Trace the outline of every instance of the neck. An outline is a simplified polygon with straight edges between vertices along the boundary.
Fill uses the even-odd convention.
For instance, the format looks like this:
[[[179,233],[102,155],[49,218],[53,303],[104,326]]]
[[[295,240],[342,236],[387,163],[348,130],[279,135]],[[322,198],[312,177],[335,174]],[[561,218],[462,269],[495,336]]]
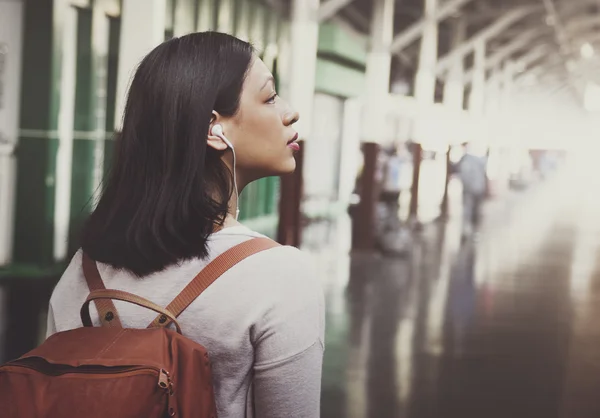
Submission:
[[[213,233],[220,231],[224,229],[237,226],[241,226],[242,224],[237,221],[234,214],[228,213],[222,225],[215,225],[213,231]]]
[[[228,149],[222,156],[222,160],[235,177],[234,185],[232,183],[232,194],[228,204],[228,217],[232,217],[235,221],[237,218],[237,210],[239,202],[239,196],[245,187],[249,182],[247,178],[239,168],[234,166],[234,155],[232,150]],[[235,190],[237,185],[237,191]]]
[[[229,213],[226,218],[222,228],[223,229],[236,226],[240,226],[241,224],[240,222],[235,219],[235,214],[233,214]]]
[[[237,221],[238,215],[238,206],[239,202],[238,197],[235,192],[235,189],[232,194],[231,198],[228,203],[228,211],[227,218],[232,218]],[[241,193],[241,189],[239,192]]]

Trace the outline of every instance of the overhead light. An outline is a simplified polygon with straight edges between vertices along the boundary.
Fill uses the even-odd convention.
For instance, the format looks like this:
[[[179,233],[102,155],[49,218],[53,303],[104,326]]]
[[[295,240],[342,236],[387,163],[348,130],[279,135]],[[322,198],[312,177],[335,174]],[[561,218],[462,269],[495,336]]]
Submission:
[[[588,42],[586,42],[581,46],[580,51],[582,57],[586,59],[590,59],[594,57],[595,53],[594,47]]]

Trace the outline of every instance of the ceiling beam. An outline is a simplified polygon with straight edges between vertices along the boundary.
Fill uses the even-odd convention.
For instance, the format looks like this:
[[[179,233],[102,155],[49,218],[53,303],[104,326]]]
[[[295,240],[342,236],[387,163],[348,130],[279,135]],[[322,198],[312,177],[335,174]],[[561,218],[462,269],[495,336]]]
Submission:
[[[563,26],[562,20],[557,10],[553,0],[542,0],[547,12],[547,16],[553,27],[555,32],[556,39],[560,49],[560,54],[563,58],[563,62],[565,73],[569,79],[573,88],[575,94],[579,93],[578,83],[574,78],[572,73],[574,72],[573,68],[569,66],[570,64],[569,60],[573,53],[571,42],[569,37]]]
[[[560,3],[557,7],[557,12],[560,18],[564,20],[568,20],[569,18],[583,14],[584,15],[588,14],[588,10],[591,6],[598,5],[598,0],[569,0]]]
[[[577,43],[578,44],[589,43],[593,45],[600,43],[600,32],[594,32],[592,33],[585,33],[577,34],[573,35],[573,41]]]
[[[556,71],[559,67],[562,68],[563,64],[563,60],[559,55],[555,54],[548,54],[548,50],[544,54],[544,58],[541,62],[534,66],[526,70],[519,73],[515,76],[516,81],[523,79],[529,76],[539,77],[549,72]]]
[[[514,61],[523,68],[527,68],[532,64],[542,58],[546,57],[550,54],[551,56],[556,57],[556,55],[552,53],[552,48],[548,45],[542,44],[530,50],[525,54]]]
[[[589,29],[594,27],[600,25],[600,15],[581,15],[565,21],[564,26],[565,31],[570,33],[575,32],[579,32],[584,29]]]
[[[479,10],[466,13],[470,25],[480,25],[485,24],[500,17],[511,9],[505,8],[496,8],[483,11]],[[541,5],[537,6],[530,6],[540,10],[537,12],[543,12],[545,8]]]
[[[565,21],[569,20],[570,18],[584,16],[590,16],[588,12],[589,7],[600,4],[599,0],[568,0],[557,5],[557,14]],[[469,24],[482,24],[497,18],[503,14],[506,13],[507,9],[497,8],[498,9],[493,9],[472,11],[467,13]],[[546,8],[542,5],[533,7],[539,7],[539,12],[544,12]]]
[[[439,60],[436,69],[437,76],[443,75],[450,67],[455,60],[464,58],[468,54],[473,51],[476,45],[482,42],[486,42],[503,31],[503,30],[527,16],[539,10],[539,8],[533,7],[529,7],[523,6],[507,12],[488,27],[482,30]]]
[[[423,18],[394,37],[390,49],[393,54],[397,54],[412,43],[421,37],[426,24],[425,18]],[[439,22],[449,17],[455,13],[464,5],[474,0],[448,0],[439,7],[436,16],[436,20]]]
[[[282,0],[265,0],[268,6],[269,6],[280,16],[284,18],[288,18],[288,13],[286,7],[282,2]]]
[[[486,60],[486,70],[491,70],[500,66],[508,58],[518,51],[523,49],[530,45],[533,40],[538,37],[547,30],[544,28],[533,28],[525,32],[524,32],[512,41],[502,47],[489,56]],[[471,70],[465,74],[465,83],[471,83],[474,72]],[[545,46],[543,50],[547,51],[549,47]]]
[[[345,8],[344,13],[355,23],[356,23],[360,30],[368,34],[370,31],[370,25],[371,27],[370,19],[358,10],[355,5],[350,4]]]
[[[345,7],[355,0],[327,0],[321,4],[318,11],[318,16],[317,20],[321,23],[335,16],[337,12]]]

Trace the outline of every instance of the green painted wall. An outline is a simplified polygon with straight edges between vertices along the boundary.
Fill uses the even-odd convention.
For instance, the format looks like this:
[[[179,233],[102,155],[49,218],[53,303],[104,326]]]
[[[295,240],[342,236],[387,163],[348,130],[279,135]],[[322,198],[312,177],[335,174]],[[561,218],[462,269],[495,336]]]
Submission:
[[[18,164],[16,200],[15,241],[14,255],[15,263],[44,266],[53,265],[56,160],[59,141],[57,137],[62,57],[62,12],[55,13],[55,0],[35,0],[35,8],[30,1],[25,9],[25,33],[23,57],[23,80],[21,108],[21,134],[17,151]],[[80,229],[91,208],[90,199],[94,193],[94,155],[96,146],[94,134],[98,132],[96,112],[99,102],[95,96],[96,70],[99,59],[93,50],[92,9],[78,9],[76,77],[76,93],[70,211],[69,253],[77,248]],[[241,196],[241,217],[248,226],[274,237],[278,218],[279,178],[267,178],[250,185]],[[120,30],[120,19],[111,17],[109,21],[109,47],[106,78],[107,86],[105,132],[103,172],[107,176],[113,160],[114,141],[110,138],[115,125],[114,118]],[[269,10],[261,14],[261,19],[256,19],[259,5],[251,0],[250,27],[254,36],[262,38],[260,43],[265,44],[267,39],[272,39],[283,26],[278,16]],[[332,75],[326,64],[323,77],[325,81]],[[339,35],[332,36],[329,41],[340,44]],[[216,20],[218,8],[213,6],[212,11]],[[218,0],[205,0],[218,5]],[[352,52],[353,60],[359,56]],[[245,0],[235,0],[238,5]]]
[[[115,125],[115,120],[117,85],[117,80],[119,56],[119,44],[121,28],[121,18],[109,17],[109,45],[107,63],[107,86],[106,109],[106,117],[105,130],[108,136],[105,138],[104,151],[103,178],[105,178],[109,175],[114,157],[114,140],[113,133]]]
[[[317,61],[316,70],[315,91],[343,97],[355,97],[359,96],[363,93],[365,82],[365,77],[364,73],[358,70],[344,66],[335,62],[319,58]]]
[[[94,182],[93,172],[94,160],[95,141],[90,139],[95,127],[94,75],[95,71],[92,43],[92,9],[77,9],[76,85],[74,125],[75,134],[73,144],[69,238],[69,253],[74,253],[79,246],[79,237],[82,225],[90,211],[89,202],[93,192]]]
[[[320,26],[319,31],[318,51],[322,54],[331,54],[363,66],[366,65],[368,40],[366,36],[361,36],[347,33],[346,31],[334,23],[325,23]]]
[[[50,264],[53,262],[53,232],[55,174],[58,140],[50,133],[57,130],[58,100],[58,86],[56,82],[60,77],[60,36],[60,23],[53,20],[53,0],[40,0],[35,2],[35,8],[29,3],[25,6],[24,23],[23,67],[22,82],[21,117],[20,126],[22,131],[16,154],[18,159],[14,253],[14,263]]]
[[[319,33],[318,54],[315,85],[315,91],[343,97],[357,97],[363,93],[365,82],[364,67],[366,62],[367,52],[367,38],[349,34],[338,26],[332,23],[320,25]]]

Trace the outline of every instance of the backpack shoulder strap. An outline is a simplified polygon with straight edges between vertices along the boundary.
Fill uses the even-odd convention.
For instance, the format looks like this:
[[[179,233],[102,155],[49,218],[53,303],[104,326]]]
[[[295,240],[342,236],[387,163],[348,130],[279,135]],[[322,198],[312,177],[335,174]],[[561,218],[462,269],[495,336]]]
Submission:
[[[112,300],[108,299],[96,299],[94,302],[98,311],[99,317],[102,325],[105,326],[122,327],[122,325],[116,308]],[[90,292],[106,289],[102,280],[95,261],[93,260],[84,252],[82,258],[82,263],[84,275]]]
[[[205,290],[224,273],[237,264],[250,256],[271,248],[281,245],[269,238],[255,238],[235,246],[221,254],[207,265],[183,290],[167,307],[166,309],[177,317]],[[170,321],[166,321],[164,317],[158,316],[149,326],[149,328],[169,325]]]

